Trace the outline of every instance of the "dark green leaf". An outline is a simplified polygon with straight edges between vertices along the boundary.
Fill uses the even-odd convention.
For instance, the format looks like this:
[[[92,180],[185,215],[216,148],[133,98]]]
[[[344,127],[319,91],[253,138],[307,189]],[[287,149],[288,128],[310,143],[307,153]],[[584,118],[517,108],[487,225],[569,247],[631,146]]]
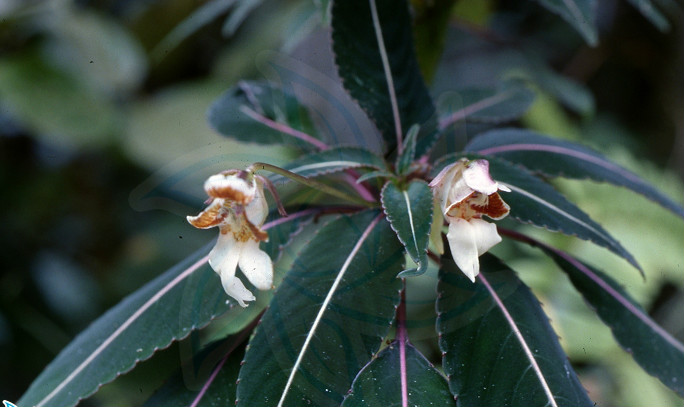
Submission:
[[[381,406],[386,407],[399,407],[408,405],[417,407],[430,406],[441,407],[455,406],[456,404],[450,392],[445,378],[413,345],[407,342],[403,344],[395,341],[383,350],[362,370],[354,381],[351,391],[342,404],[343,407]],[[405,394],[402,383],[406,383]]]
[[[380,170],[386,169],[386,165],[383,159],[372,152],[358,147],[335,147],[319,152],[313,153],[299,158],[289,163],[285,168],[292,172],[307,177],[313,177],[341,171],[347,169],[365,167]],[[270,178],[274,182],[284,181],[283,177],[275,176]]]
[[[197,407],[221,407],[233,404],[236,392],[236,382],[241,361],[244,355],[244,345],[237,350],[233,350],[235,338],[231,337],[224,341],[212,344],[197,354],[187,363],[182,366],[182,370],[174,375],[144,403],[147,407],[168,407],[191,406],[198,398]]]
[[[536,0],[549,10],[560,16],[564,19],[578,31],[589,45],[594,46],[598,44],[598,37],[595,19],[595,14],[596,0]]]
[[[449,380],[451,392],[455,395],[460,406],[565,406],[572,407],[593,405],[580,383],[538,301],[514,273],[496,258],[486,254],[480,258],[481,273],[474,284],[451,261],[444,256],[438,288],[438,328],[445,372]]]
[[[522,129],[499,129],[488,132],[477,137],[466,146],[465,150],[471,152],[484,155],[494,155],[522,165],[531,170],[547,176],[558,176],[576,179],[591,179],[597,181],[607,182],[628,188],[651,199],[680,216],[684,217],[684,209],[679,205],[633,173],[609,161],[599,153],[577,144],[565,141],[553,139]]]
[[[427,270],[428,264],[427,250],[432,220],[433,200],[432,192],[427,183],[421,180],[414,180],[405,189],[400,188],[391,181],[387,182],[382,191],[381,197],[384,211],[393,229],[411,257],[419,267],[415,269],[405,270],[401,273],[402,277],[418,275],[422,274]]]
[[[228,318],[256,310],[255,306],[243,309],[228,299],[215,272],[207,265],[205,256],[211,247],[212,243],[133,293],[103,315],[72,341],[50,364],[32,384],[19,401],[18,405],[45,406],[72,406],[95,392],[100,386],[113,380],[121,374],[130,370],[140,361],[151,357],[155,351],[169,346],[171,342],[186,337],[192,330],[201,328],[220,315]],[[269,230],[270,241],[261,246],[273,259],[277,257],[280,247],[297,228],[298,222],[292,221],[277,226]]]
[[[292,268],[278,288],[249,345],[237,388],[238,406],[324,406],[339,405],[357,374],[379,348],[387,333],[399,300],[400,280],[395,277],[400,270],[403,258],[401,246],[389,225],[378,211],[366,211],[352,216],[343,216],[322,227],[316,236],[301,252]]]
[[[421,131],[418,138],[418,156],[424,155],[433,143],[435,125],[434,114],[435,110],[428,91],[422,79],[413,48],[412,25],[406,0],[339,0],[333,2],[332,9],[333,49],[339,73],[345,87],[374,121],[381,133],[389,151],[394,150],[406,129],[413,124],[421,124]],[[377,10],[377,20],[373,16],[373,9]]]
[[[409,129],[404,140],[404,147],[402,153],[397,157],[396,166],[396,170],[399,175],[403,175],[408,173],[415,158],[417,137],[420,130],[420,126],[416,124]]]
[[[583,84],[560,74],[551,69],[545,61],[531,57],[526,58],[525,66],[521,67],[521,71],[514,72],[512,77],[519,79],[531,81],[541,89],[554,97],[562,104],[569,109],[577,113],[585,115],[589,115],[593,113],[595,109],[595,102],[591,91]]]
[[[572,283],[585,299],[595,310],[604,323],[610,327],[618,343],[633,356],[637,363],[648,373],[658,378],[667,386],[684,398],[684,345],[662,328],[611,278],[600,271],[581,262],[566,254],[542,245],[538,245],[567,273]]]
[[[628,0],[637,10],[657,28],[661,31],[666,31],[670,29],[670,24],[660,11],[656,8],[652,1],[648,0]]]
[[[283,144],[304,149],[323,148],[327,146],[313,136],[314,129],[307,110],[300,104],[294,96],[269,84],[254,82],[242,82],[229,90],[210,107],[208,114],[208,120],[211,126],[222,135],[245,142],[252,142],[262,144]]]
[[[569,201],[552,187],[523,168],[500,159],[491,157],[487,159],[490,164],[490,173],[494,179],[507,185],[513,192],[508,193],[502,192],[501,196],[510,207],[510,216],[515,219],[524,223],[528,223],[554,231],[559,231],[568,235],[573,235],[606,248],[622,257],[643,273],[640,267],[632,255],[624,249],[620,243],[611,236],[585,213]]]
[[[448,93],[440,97],[438,108],[440,117],[439,128],[443,129],[457,122],[464,120],[487,123],[499,123],[513,120],[518,118],[524,114],[533,102],[535,94],[528,88],[516,82],[509,82],[504,84],[498,89],[465,89],[458,92]]]

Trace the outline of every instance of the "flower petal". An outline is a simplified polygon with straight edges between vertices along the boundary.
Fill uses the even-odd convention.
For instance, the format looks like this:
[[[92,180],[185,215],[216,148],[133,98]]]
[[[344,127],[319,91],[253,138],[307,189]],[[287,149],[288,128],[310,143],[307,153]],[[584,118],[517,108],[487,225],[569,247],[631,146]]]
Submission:
[[[273,265],[271,259],[268,254],[261,250],[257,241],[251,240],[244,244],[243,248],[240,254],[239,265],[241,271],[255,287],[261,290],[267,290],[271,288],[273,283]]]
[[[257,189],[254,181],[249,182],[238,174],[241,173],[228,172],[226,173],[221,173],[210,176],[204,183],[204,188],[206,192],[210,197],[219,198],[223,198],[242,205],[246,205],[254,199],[256,190]]]
[[[241,280],[233,275],[233,276],[224,278],[222,275],[221,279],[222,283],[224,289],[227,294],[235,299],[241,307],[245,307],[248,305],[244,301],[252,301],[256,300],[255,296],[244,285]]]
[[[454,261],[461,270],[470,280],[474,282],[476,277],[479,273],[479,256],[483,254],[502,240],[497,231],[496,225],[477,218],[472,219],[468,221],[458,218],[451,218],[447,237]]]
[[[454,262],[469,279],[474,282],[479,270],[478,248],[475,239],[472,226],[468,221],[458,218],[452,218],[450,222],[447,237]]]
[[[205,229],[217,226],[223,223],[229,214],[229,210],[225,205],[225,200],[217,198],[212,201],[211,204],[196,216],[187,216],[186,218],[189,223],[193,226],[200,229]]]
[[[491,178],[489,171],[489,162],[485,160],[474,160],[468,164],[467,168],[463,172],[463,178],[468,186],[474,190],[486,195],[490,195],[496,192],[499,188],[498,183]]]
[[[252,201],[245,207],[245,211],[247,219],[251,223],[256,226],[262,226],[268,215],[268,204],[264,195],[263,186],[259,185],[256,189],[254,197]]]
[[[469,222],[476,243],[478,256],[482,255],[494,246],[502,241],[502,238],[499,236],[496,224],[487,222],[481,219],[473,218]]]
[[[235,273],[240,255],[244,245],[244,243],[236,241],[232,233],[220,233],[216,244],[209,254],[209,264],[216,273],[218,273],[222,280],[231,278]]]

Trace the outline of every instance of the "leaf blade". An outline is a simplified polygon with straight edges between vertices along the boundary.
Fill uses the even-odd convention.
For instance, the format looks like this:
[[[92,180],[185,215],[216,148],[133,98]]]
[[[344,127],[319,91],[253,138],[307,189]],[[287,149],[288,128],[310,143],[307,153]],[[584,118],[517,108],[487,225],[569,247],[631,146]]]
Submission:
[[[432,220],[433,199],[431,190],[426,182],[419,180],[413,180],[405,189],[401,189],[391,181],[387,182],[381,192],[381,199],[384,211],[393,229],[404,246],[407,252],[419,267],[411,270],[405,270],[400,273],[401,277],[421,275],[427,270],[428,262],[427,251]]]
[[[537,300],[515,274],[493,256],[485,255],[481,258],[482,273],[474,285],[448,260],[443,262],[438,289],[438,328],[445,372],[450,380],[450,388],[453,394],[458,396],[458,405],[486,406],[490,405],[593,406],[578,380]]]
[[[293,267],[282,282],[250,343],[240,375],[238,387],[238,406],[263,405],[328,405],[341,403],[355,376],[379,348],[382,340],[387,333],[399,300],[400,280],[395,277],[401,269],[401,247],[387,223],[383,221],[378,211],[370,210],[350,216],[342,216],[321,228],[317,236],[303,249]]]
[[[646,372],[657,378],[665,385],[684,398],[684,345],[659,326],[614,280],[604,273],[566,254],[542,244],[535,244],[551,257],[568,276],[573,285],[594,309],[600,318],[611,330],[615,339],[635,360]]]
[[[635,174],[611,162],[597,152],[578,144],[550,138],[527,130],[517,129],[500,129],[485,133],[475,139],[466,146],[465,150],[471,152],[484,155],[493,155],[512,162],[518,163],[535,172],[554,177],[562,177],[574,179],[590,179],[595,181],[606,182],[627,188],[656,202],[665,208],[684,218],[684,209],[671,199],[660,192]]]
[[[362,370],[354,381],[350,393],[342,403],[342,407],[380,406],[395,407],[402,406],[401,380],[399,376],[401,369],[401,357],[405,359],[405,365],[407,404],[413,406],[456,406],[447,384],[446,379],[409,341],[405,342],[403,348],[399,342],[395,341],[384,349]]]
[[[182,339],[195,329],[200,329],[219,316],[238,315],[251,310],[238,307],[234,301],[226,301],[226,295],[214,271],[206,264],[207,254],[212,246],[212,242],[181,263],[171,268],[127,297],[100,317],[74,339],[43,371],[19,400],[19,404],[39,406],[63,405],[72,406],[97,391],[100,387],[133,368],[137,363],[150,357],[158,350],[168,347],[173,341]],[[275,260],[280,252],[280,247],[298,227],[298,221],[291,221],[269,229],[270,241],[262,247]]]
[[[590,46],[596,46],[598,43],[598,35],[595,20],[595,7],[596,5],[594,0],[536,0],[544,7],[561,17],[578,31]]]
[[[501,196],[511,208],[510,217],[523,223],[529,223],[553,231],[557,231],[589,241],[607,249],[629,262],[643,275],[643,271],[634,257],[615,239],[597,223],[548,184],[533,175],[523,168],[519,167],[497,158],[492,157],[488,158],[490,165],[490,172],[493,178],[507,185],[512,191]]]
[[[307,109],[301,105],[293,95],[270,84],[257,82],[243,81],[226,92],[209,107],[207,119],[212,128],[223,135],[240,141],[264,144],[284,144],[306,150],[327,148],[326,144],[313,136],[314,128]]]
[[[332,9],[333,49],[339,74],[345,88],[375,122],[389,151],[398,146],[398,140],[404,133],[403,129],[414,124],[420,124],[418,156],[424,154],[432,143],[430,139],[434,133],[434,106],[422,78],[414,52],[410,18],[407,1],[402,0],[398,3],[392,0],[346,0],[333,2]]]

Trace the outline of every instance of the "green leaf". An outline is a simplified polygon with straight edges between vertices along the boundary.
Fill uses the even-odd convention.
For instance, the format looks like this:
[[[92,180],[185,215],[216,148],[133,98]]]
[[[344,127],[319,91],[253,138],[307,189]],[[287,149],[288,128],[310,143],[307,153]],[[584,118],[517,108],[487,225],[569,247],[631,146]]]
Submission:
[[[458,92],[448,93],[439,98],[438,108],[440,117],[439,124],[441,130],[457,122],[464,120],[485,123],[500,123],[517,119],[525,113],[532,103],[535,96],[534,92],[516,81],[504,83],[499,89],[486,89],[476,88],[464,89]]]
[[[381,198],[384,211],[393,229],[413,260],[419,267],[415,269],[404,270],[400,275],[402,277],[419,275],[424,273],[427,269],[428,265],[427,251],[432,220],[433,200],[432,192],[427,183],[421,180],[413,180],[404,190],[391,181],[387,182],[382,191]]]
[[[501,193],[502,198],[511,207],[510,216],[515,219],[524,223],[528,223],[554,231],[559,231],[568,235],[573,235],[606,248],[625,259],[643,274],[642,269],[632,255],[602,227],[548,184],[533,175],[523,168],[495,158],[488,158],[490,165],[490,172],[494,180],[501,181],[513,191],[509,193]]]
[[[524,129],[497,129],[478,136],[465,147],[465,151],[486,155],[493,155],[520,164],[533,171],[548,176],[578,179],[591,179],[595,181],[607,182],[628,188],[649,198],[678,215],[684,217],[684,209],[679,205],[633,173],[611,162],[600,154],[586,147],[570,142],[549,138]]]
[[[598,43],[598,37],[595,19],[595,12],[596,0],[537,0],[539,3],[550,11],[560,16],[578,31],[590,46],[596,46]]]
[[[670,29],[670,24],[660,11],[655,7],[652,1],[648,0],[626,0],[633,6],[647,19],[657,28],[661,31],[666,31]]]
[[[244,142],[252,142],[262,144],[285,144],[303,149],[326,148],[326,144],[313,136],[314,128],[307,109],[300,104],[292,94],[268,84],[256,82],[240,82],[213,103],[208,112],[208,121],[213,128],[223,135]]]
[[[236,389],[236,382],[241,361],[244,355],[244,345],[235,351],[235,337],[210,345],[197,354],[187,363],[182,366],[180,371],[175,374],[144,403],[146,407],[173,407],[194,405],[198,407],[219,407],[228,405],[234,402]],[[193,403],[197,400],[197,405]]]
[[[661,380],[661,382],[684,398],[684,345],[657,324],[612,278],[598,270],[564,253],[539,243],[538,246],[552,258],[568,276],[575,287],[595,310],[603,322],[610,327],[616,340],[635,360],[645,371]]]
[[[445,377],[409,342],[394,341],[365,366],[354,381],[350,393],[342,403],[342,407],[383,406],[390,407],[413,406],[417,407],[428,406],[456,406],[455,401],[449,390]]]
[[[219,316],[234,318],[244,312],[254,312],[254,307],[244,309],[229,301],[216,274],[206,263],[206,255],[214,243],[211,243],[178,265],[173,267],[126,298],[103,315],[75,338],[35,380],[17,404],[36,406],[72,406],[97,391],[99,387],[131,369],[139,362],[152,356],[156,350],[169,346],[173,341],[183,339],[193,330],[202,328]],[[270,241],[261,247],[273,258],[277,258],[281,246],[298,227],[298,221],[291,221],[269,229]]]
[[[351,216],[342,216],[322,227],[312,241],[305,246],[288,274],[278,288],[249,345],[237,388],[238,406],[296,406],[300,405],[321,406],[339,405],[357,374],[379,348],[383,339],[387,334],[399,300],[400,280],[396,278],[403,260],[402,249],[389,225],[378,211],[370,210]]]
[[[410,172],[411,166],[415,158],[416,148],[416,142],[417,136],[420,130],[420,126],[416,124],[409,129],[404,140],[404,147],[402,153],[397,156],[396,167],[398,175],[404,175]]]
[[[406,0],[340,0],[332,2],[332,37],[336,63],[345,88],[375,122],[389,151],[395,150],[406,128],[414,124],[421,125],[417,152],[419,156],[425,154],[432,145],[435,125],[434,114],[435,110],[428,91],[423,81],[414,52],[411,20]]]
[[[444,371],[449,379],[450,388],[461,406],[565,406],[572,407],[593,405],[579,381],[570,363],[559,344],[556,333],[551,328],[538,300],[510,269],[493,256],[486,254],[480,258],[481,272],[475,284],[465,277],[450,259],[444,257],[438,285],[439,296],[437,300],[439,343],[443,356]]]
[[[379,170],[386,169],[386,164],[383,159],[379,157],[374,153],[359,147],[335,147],[322,151],[309,154],[299,158],[289,163],[285,168],[294,173],[307,177],[313,177],[342,171],[347,169],[364,167]],[[278,176],[271,177],[273,182],[284,181],[284,177]]]

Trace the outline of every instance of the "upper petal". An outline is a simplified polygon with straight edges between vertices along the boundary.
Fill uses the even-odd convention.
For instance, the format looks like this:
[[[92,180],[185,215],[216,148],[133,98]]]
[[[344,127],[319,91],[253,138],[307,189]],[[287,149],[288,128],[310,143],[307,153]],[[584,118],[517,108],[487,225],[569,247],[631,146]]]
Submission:
[[[219,198],[223,198],[242,205],[246,205],[254,199],[256,191],[256,183],[252,180],[249,181],[244,178],[243,172],[225,172],[210,176],[204,183],[204,188],[206,192],[210,197]]]
[[[469,187],[478,192],[488,195],[495,193],[499,188],[498,183],[491,178],[489,171],[489,162],[485,160],[474,160],[469,163],[467,167],[463,172],[463,178]]]
[[[263,186],[259,185],[256,189],[254,197],[252,201],[245,207],[245,211],[247,218],[253,225],[258,226],[262,226],[268,215],[268,204],[264,195]]]
[[[242,272],[255,287],[261,290],[267,290],[271,288],[273,283],[273,266],[271,258],[263,251],[259,247],[259,242],[252,240],[245,243],[239,259],[239,267]]]

